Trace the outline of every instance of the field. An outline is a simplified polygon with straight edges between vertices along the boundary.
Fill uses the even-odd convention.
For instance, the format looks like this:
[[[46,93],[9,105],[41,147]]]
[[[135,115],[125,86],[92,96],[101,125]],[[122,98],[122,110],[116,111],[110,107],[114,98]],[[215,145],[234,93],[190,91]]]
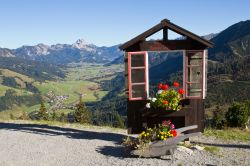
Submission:
[[[20,88],[16,88],[5,86],[0,84],[0,96],[4,96],[6,89],[14,89],[18,95],[27,95],[32,93],[26,90],[23,86],[24,82],[28,82],[37,88],[42,95],[45,100],[47,108],[48,108],[52,105],[47,103],[52,100],[49,96],[50,93],[57,97],[66,96],[65,100],[61,101],[63,105],[73,105],[78,102],[81,95],[84,102],[89,102],[98,101],[102,99],[109,91],[103,91],[100,85],[101,81],[105,80],[109,80],[116,76],[116,73],[124,70],[124,67],[121,65],[114,65],[106,67],[106,66],[95,64],[71,64],[65,69],[66,77],[63,79],[59,79],[54,81],[50,81],[38,82],[33,79],[15,72],[5,69],[1,69],[0,77],[2,75],[6,77],[14,77],[16,81],[20,85]],[[39,109],[40,105],[26,106],[25,105],[19,106],[15,106],[9,110],[4,110],[0,111],[0,119],[10,119],[10,112],[16,117],[18,117],[24,112],[30,113],[31,112]],[[59,113],[66,113],[73,111],[69,109],[61,109]]]

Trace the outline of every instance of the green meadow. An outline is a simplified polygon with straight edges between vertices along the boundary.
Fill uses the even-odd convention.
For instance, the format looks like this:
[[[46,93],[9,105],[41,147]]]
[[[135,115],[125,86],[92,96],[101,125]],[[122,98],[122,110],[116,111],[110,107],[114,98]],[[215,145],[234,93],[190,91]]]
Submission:
[[[66,77],[62,79],[48,80],[41,82],[35,81],[31,78],[9,70],[2,69],[2,74],[7,77],[13,77],[20,82],[17,84],[23,84],[24,81],[29,82],[33,82],[32,85],[36,87],[44,98],[47,108],[50,107],[48,94],[51,93],[56,96],[68,96],[63,102],[64,105],[72,105],[76,104],[79,100],[80,94],[84,102],[92,102],[101,100],[109,91],[104,91],[101,87],[101,81],[109,80],[115,77],[117,72],[121,72],[125,69],[123,65],[114,65],[107,67],[103,65],[95,64],[82,64],[69,64],[65,70]],[[41,104],[36,105],[30,106],[23,105],[19,106],[14,106],[12,109],[0,111],[0,119],[10,119],[10,113],[16,117],[20,117],[23,112],[31,113],[30,112],[38,110]],[[7,89],[14,89],[18,95],[28,95],[32,94],[32,93],[23,88],[16,88],[5,86],[0,84],[0,96],[4,95]],[[68,113],[73,110],[67,109],[62,109],[57,113]]]

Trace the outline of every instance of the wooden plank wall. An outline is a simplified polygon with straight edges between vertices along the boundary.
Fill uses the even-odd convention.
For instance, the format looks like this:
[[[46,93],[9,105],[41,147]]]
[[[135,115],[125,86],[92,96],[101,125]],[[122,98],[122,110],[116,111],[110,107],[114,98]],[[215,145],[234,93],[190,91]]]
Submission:
[[[198,125],[198,128],[194,130],[188,131],[191,132],[196,132],[200,131],[203,132],[204,128],[204,100],[198,99],[189,99],[189,104],[184,106],[182,110],[168,114],[167,113],[162,115],[154,116],[143,117],[141,113],[145,111],[145,106],[147,102],[146,100],[131,101],[127,100],[127,105],[128,127],[128,133],[131,134],[135,134],[139,133],[143,130],[144,126],[144,122],[145,124],[146,122],[148,127],[152,127],[157,124],[161,123],[164,120],[171,120],[178,128],[193,125]]]

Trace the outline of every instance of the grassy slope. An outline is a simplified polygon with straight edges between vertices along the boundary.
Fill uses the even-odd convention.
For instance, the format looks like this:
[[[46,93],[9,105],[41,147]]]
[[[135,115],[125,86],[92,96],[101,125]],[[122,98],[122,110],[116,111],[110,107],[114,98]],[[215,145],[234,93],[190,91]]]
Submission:
[[[42,95],[47,95],[45,94],[52,90],[55,95],[67,95],[70,97],[63,102],[66,104],[70,104],[78,102],[79,98],[79,94],[84,94],[83,101],[85,102],[94,101],[98,101],[108,93],[108,91],[104,91],[100,88],[100,84],[101,80],[110,79],[114,77],[116,72],[122,71],[125,68],[121,65],[113,65],[108,67],[100,65],[88,64],[81,64],[80,66],[76,65],[70,65],[68,69],[64,72],[67,72],[66,78],[62,80],[52,81],[46,81],[41,83],[39,82],[35,82],[32,84],[38,88]],[[39,109],[40,105],[35,105],[31,107],[23,106],[19,107],[15,107],[11,110],[7,110],[0,112],[0,119],[10,119],[10,113],[17,117],[20,116],[23,111],[27,112],[31,112]],[[4,69],[4,75],[11,77],[16,77],[25,81],[30,82],[35,80],[28,77],[12,71]],[[0,85],[0,95],[4,95],[5,91],[11,88],[6,86]],[[73,110],[63,109],[59,111],[61,112],[67,113]],[[17,89],[17,92],[21,91],[20,95],[24,95],[25,90],[21,90]],[[47,109],[49,106],[47,104]]]
[[[0,69],[0,96],[3,96],[5,94],[6,90],[11,89],[15,90],[17,93],[17,95],[28,95],[33,93],[26,91],[28,90],[22,89],[20,89],[6,86],[2,85],[1,84],[2,80],[2,76],[9,77],[14,77],[16,80],[17,84],[21,85],[22,88],[26,88],[24,87],[25,83],[23,82],[29,82],[29,83],[35,80],[33,80],[33,79],[29,77],[7,69]]]
[[[35,80],[27,76],[13,71],[6,69],[0,69],[1,74],[5,76],[18,78],[22,80],[27,82],[31,82]]]

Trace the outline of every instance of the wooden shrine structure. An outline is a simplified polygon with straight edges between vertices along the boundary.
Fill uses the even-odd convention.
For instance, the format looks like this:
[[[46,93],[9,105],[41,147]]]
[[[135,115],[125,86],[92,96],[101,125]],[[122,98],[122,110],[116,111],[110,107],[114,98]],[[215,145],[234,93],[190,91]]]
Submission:
[[[207,48],[212,47],[213,43],[173,23],[166,19],[164,19],[158,24],[134,38],[120,46],[120,49],[124,51],[126,87],[127,99],[128,134],[135,134],[141,132],[144,127],[151,127],[157,123],[161,123],[163,119],[170,119],[175,124],[177,128],[193,125],[198,125],[198,128],[193,131],[203,131],[204,127],[204,101],[206,94],[207,87],[206,82],[207,76]],[[183,88],[185,92],[182,103],[183,107],[180,111],[166,113],[154,115],[145,113],[145,106],[148,100],[149,94],[149,81],[148,52],[151,51],[183,51]],[[168,30],[170,30],[185,37],[183,39],[175,40],[168,40]],[[146,38],[162,30],[163,30],[163,36],[162,40],[154,40],[146,41]]]

